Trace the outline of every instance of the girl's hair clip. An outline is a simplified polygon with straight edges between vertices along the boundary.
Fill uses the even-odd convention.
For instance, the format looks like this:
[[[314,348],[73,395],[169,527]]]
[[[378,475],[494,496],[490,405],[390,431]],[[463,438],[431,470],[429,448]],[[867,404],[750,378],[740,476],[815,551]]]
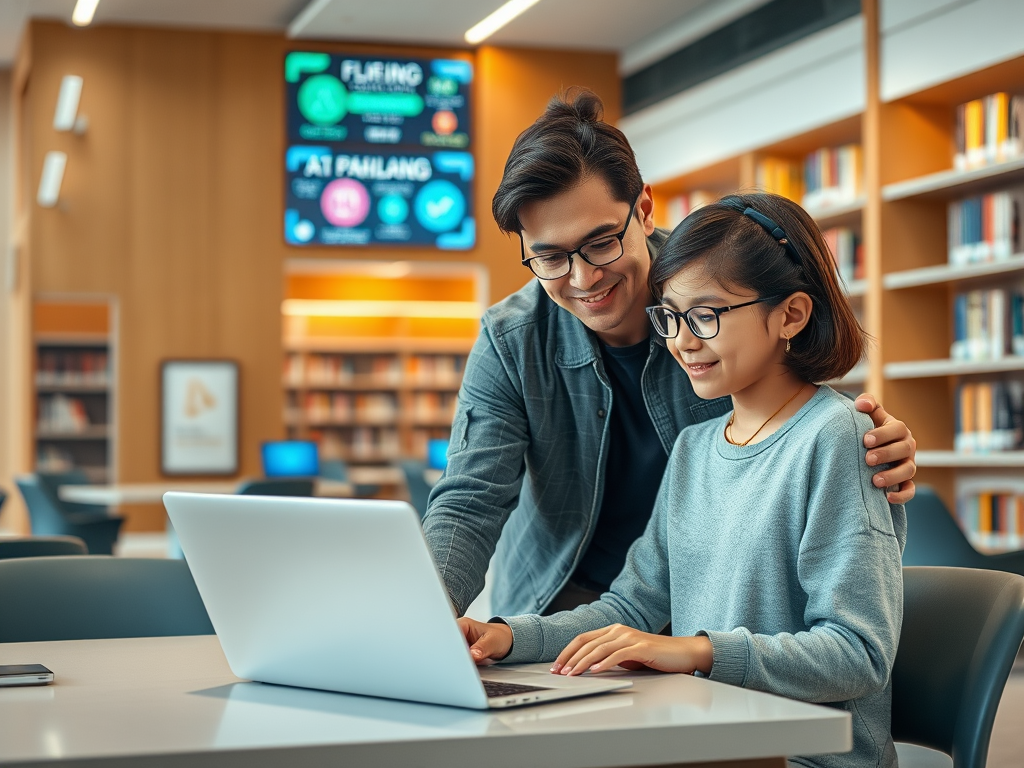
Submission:
[[[782,245],[793,260],[797,265],[802,267],[802,260],[798,252],[789,240],[785,232],[776,222],[752,208],[746,207],[742,214],[750,218],[760,225]]]

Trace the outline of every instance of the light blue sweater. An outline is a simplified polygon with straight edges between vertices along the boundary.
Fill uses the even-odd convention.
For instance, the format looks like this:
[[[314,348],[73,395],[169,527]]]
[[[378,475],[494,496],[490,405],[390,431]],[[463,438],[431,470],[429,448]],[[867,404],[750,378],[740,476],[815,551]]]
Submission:
[[[901,628],[903,605],[901,555],[907,534],[904,507],[888,505],[883,491],[871,485],[873,470],[864,463],[862,441],[871,419],[855,410],[853,402],[823,385],[785,425],[762,442],[742,448],[723,439],[727,416],[683,429],[672,452],[650,524],[630,550],[623,571],[598,602],[551,616],[502,617],[513,629],[514,643],[506,662],[549,661],[579,633],[618,623],[656,634],[670,619],[674,636],[708,635],[715,653],[710,679],[802,700],[836,706],[852,713],[854,750],[845,754],[799,758],[795,761],[822,767],[895,766],[897,759],[890,734],[891,672]]]

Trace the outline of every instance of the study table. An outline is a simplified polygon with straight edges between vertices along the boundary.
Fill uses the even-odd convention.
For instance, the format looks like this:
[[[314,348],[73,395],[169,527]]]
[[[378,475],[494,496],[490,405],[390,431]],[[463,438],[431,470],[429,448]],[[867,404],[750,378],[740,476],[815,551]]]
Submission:
[[[126,504],[161,504],[164,493],[171,491],[223,494],[234,494],[241,481],[168,481],[151,483],[128,483],[109,485],[78,484],[58,486],[58,496],[64,501],[111,506]],[[350,497],[353,493],[353,485],[347,482],[317,478],[315,484],[314,495],[330,497]]]
[[[43,687],[0,688],[0,763],[6,767],[55,764],[66,766],[240,767],[345,765],[432,768],[603,768],[652,765],[715,765],[721,768],[783,768],[785,755],[849,751],[852,743],[849,713],[682,675],[616,671],[634,681],[632,689],[529,707],[483,712],[240,681],[231,674],[216,636],[0,644],[0,663],[42,663],[54,672],[55,684]],[[412,652],[408,660],[380,659],[381,674],[400,674],[403,664],[425,663]],[[542,676],[547,665],[530,665]],[[373,659],[356,659],[352,663],[374,663]]]

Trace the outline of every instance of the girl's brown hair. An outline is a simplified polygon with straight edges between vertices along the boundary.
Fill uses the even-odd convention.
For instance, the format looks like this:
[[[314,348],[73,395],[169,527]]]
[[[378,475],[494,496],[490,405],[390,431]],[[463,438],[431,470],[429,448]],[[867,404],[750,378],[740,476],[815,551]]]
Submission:
[[[652,264],[649,277],[652,294],[660,300],[666,284],[686,266],[700,260],[709,277],[726,286],[744,287],[762,297],[777,297],[767,304],[768,311],[799,290],[809,295],[814,305],[807,326],[791,340],[791,350],[785,358],[789,368],[808,383],[838,379],[850,371],[862,358],[868,337],[858,322],[836,274],[835,262],[815,222],[799,205],[781,196],[765,193],[731,195],[694,211],[674,229]],[[773,234],[768,224],[774,222],[782,231]]]

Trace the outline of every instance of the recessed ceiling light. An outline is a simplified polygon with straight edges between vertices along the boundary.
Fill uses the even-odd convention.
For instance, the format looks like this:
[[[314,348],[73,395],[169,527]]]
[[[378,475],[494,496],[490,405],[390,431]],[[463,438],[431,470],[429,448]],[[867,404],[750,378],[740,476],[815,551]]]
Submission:
[[[540,0],[509,0],[507,2],[465,33],[465,40],[471,44],[476,44],[487,38],[538,2]]]
[[[92,22],[99,0],[77,0],[72,16],[72,22],[78,26],[87,26]]]

